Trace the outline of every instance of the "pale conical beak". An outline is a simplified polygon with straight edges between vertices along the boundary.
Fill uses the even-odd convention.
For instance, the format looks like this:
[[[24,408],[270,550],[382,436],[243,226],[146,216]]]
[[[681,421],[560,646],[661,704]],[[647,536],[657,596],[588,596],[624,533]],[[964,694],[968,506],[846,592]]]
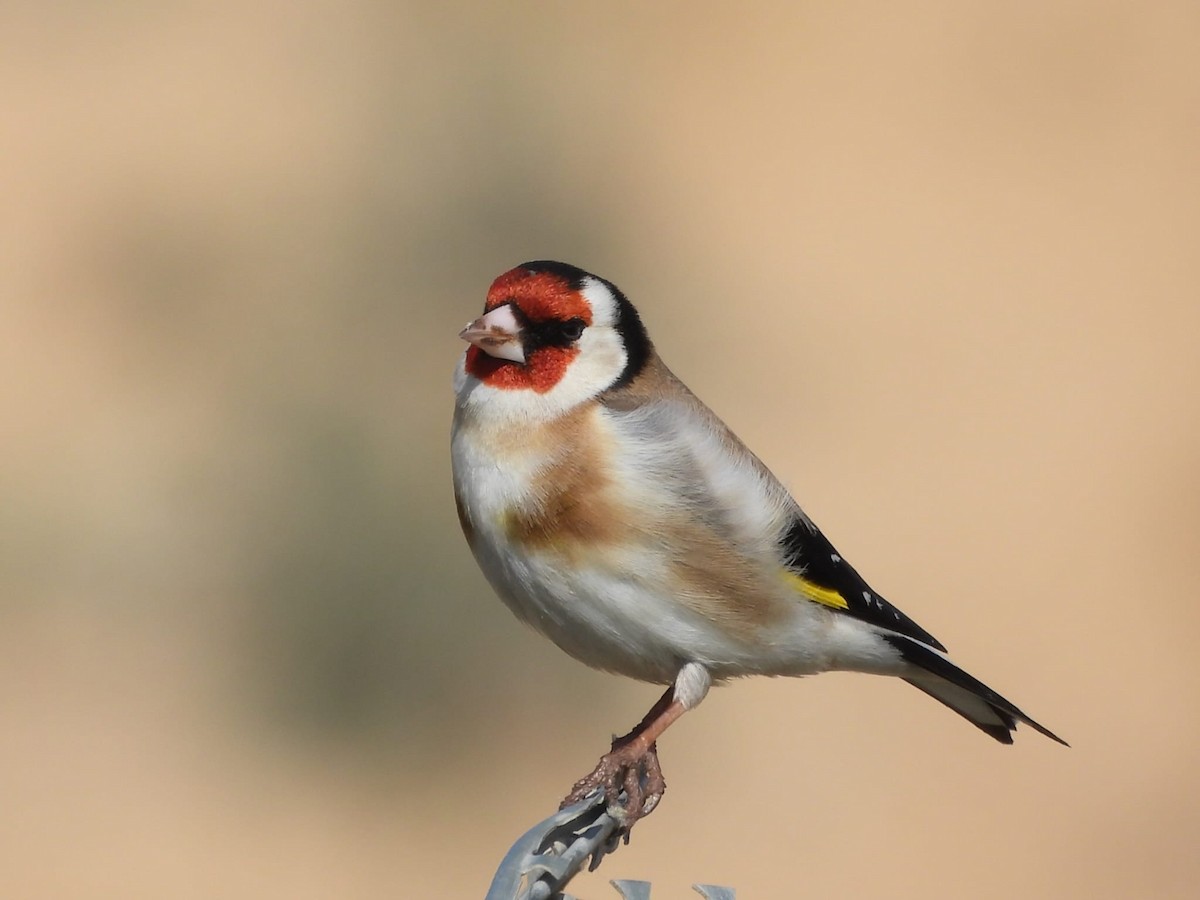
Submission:
[[[467,341],[492,357],[511,361],[524,365],[526,361],[521,338],[522,330],[511,305],[505,304],[494,309],[469,324],[459,333],[459,337]]]

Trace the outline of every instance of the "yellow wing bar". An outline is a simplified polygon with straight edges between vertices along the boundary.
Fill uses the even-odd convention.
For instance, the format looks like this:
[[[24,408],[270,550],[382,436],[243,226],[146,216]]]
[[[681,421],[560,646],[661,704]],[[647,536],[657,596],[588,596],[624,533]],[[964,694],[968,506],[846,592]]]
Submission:
[[[849,603],[838,591],[822,587],[794,572],[785,570],[783,574],[785,579],[797,590],[810,600],[822,605],[841,610],[849,610]]]

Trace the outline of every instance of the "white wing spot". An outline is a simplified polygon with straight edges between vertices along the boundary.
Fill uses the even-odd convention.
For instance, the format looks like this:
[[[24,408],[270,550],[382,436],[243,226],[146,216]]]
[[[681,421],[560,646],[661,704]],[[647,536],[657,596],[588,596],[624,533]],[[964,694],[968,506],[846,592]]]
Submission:
[[[838,564],[842,562],[842,559],[838,553],[832,553],[830,558],[833,563]]]

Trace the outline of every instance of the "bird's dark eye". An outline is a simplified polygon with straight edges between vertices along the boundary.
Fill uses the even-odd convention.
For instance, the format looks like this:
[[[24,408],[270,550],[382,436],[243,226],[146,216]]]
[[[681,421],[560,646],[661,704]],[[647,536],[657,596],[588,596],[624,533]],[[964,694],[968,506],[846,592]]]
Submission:
[[[577,341],[581,337],[586,325],[583,318],[575,317],[561,324],[561,333],[564,338],[571,342]]]
[[[524,346],[527,355],[543,347],[569,348],[582,336],[587,324],[581,317],[574,317],[565,320],[557,319],[549,319],[531,323],[524,338]]]

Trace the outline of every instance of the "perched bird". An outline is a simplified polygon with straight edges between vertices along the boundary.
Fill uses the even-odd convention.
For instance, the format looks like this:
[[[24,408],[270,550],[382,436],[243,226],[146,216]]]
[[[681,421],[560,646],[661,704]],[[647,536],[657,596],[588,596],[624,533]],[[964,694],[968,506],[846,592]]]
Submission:
[[[616,740],[592,773],[578,782],[564,804],[602,787],[612,801],[625,789],[628,826],[655,807],[665,788],[654,741],[675,719],[701,702],[711,684],[746,675],[799,676],[841,670],[899,677],[933,697],[1000,742],[1009,743],[1018,721],[1061,743],[1065,742],[951,661],[939,641],[872,589],[822,534],[766,466],[661,361],[635,308],[613,283],[565,263],[535,260],[498,276],[487,294],[484,313],[459,334],[470,344],[455,373],[456,406],[452,435],[453,478],[460,522],[476,560],[497,593],[516,615],[588,666],[670,687],[634,731]]]

